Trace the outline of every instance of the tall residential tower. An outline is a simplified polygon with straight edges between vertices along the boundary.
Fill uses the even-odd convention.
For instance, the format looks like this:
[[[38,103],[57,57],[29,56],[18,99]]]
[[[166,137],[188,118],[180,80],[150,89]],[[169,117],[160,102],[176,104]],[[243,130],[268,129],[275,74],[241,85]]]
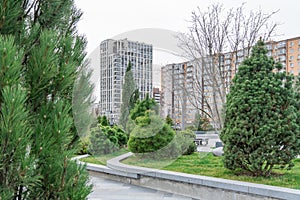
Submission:
[[[140,99],[143,99],[148,92],[151,97],[152,95],[152,61],[153,49],[152,45],[138,42],[130,41],[126,39],[116,40],[108,39],[100,43],[100,102],[99,100],[100,115],[106,115],[112,124],[119,121],[120,111],[122,100],[122,90],[125,72],[129,62],[131,62],[133,75],[135,80],[135,83],[139,90],[140,94]]]

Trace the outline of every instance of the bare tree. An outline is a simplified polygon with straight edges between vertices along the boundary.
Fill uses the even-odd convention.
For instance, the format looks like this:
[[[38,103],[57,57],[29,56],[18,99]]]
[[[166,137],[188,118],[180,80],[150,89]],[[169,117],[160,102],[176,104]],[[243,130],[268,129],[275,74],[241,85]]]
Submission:
[[[180,46],[183,50],[185,54],[184,56],[190,60],[195,67],[194,80],[192,84],[193,92],[188,92],[188,99],[201,114],[209,118],[216,129],[221,129],[223,124],[222,115],[222,107],[226,100],[226,94],[228,91],[232,78],[236,72],[241,60],[249,56],[251,47],[256,43],[259,38],[268,41],[272,37],[278,24],[271,22],[271,18],[277,11],[265,15],[261,9],[255,12],[245,13],[245,3],[238,7],[225,10],[222,4],[213,4],[204,11],[199,6],[197,11],[192,12],[191,25],[188,32],[179,34],[178,38],[180,42]]]

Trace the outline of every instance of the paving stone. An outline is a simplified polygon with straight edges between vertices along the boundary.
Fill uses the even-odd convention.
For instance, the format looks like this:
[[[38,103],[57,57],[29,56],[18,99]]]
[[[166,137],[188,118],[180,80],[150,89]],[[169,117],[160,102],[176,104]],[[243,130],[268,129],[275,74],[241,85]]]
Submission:
[[[90,180],[93,185],[93,192],[89,195],[88,200],[192,200],[192,198],[182,196],[165,192],[159,191],[152,189],[140,187],[111,180],[106,179],[93,173],[90,177]]]

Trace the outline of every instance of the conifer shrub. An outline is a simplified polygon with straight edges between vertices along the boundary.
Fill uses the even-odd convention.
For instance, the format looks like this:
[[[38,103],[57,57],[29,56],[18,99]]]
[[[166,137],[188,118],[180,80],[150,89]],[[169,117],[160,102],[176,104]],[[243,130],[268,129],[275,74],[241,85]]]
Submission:
[[[158,116],[154,114],[150,114],[150,112],[146,112],[145,116],[141,116],[136,118],[136,125],[130,134],[130,137],[128,141],[128,147],[131,152],[136,153],[140,153],[140,155],[155,158],[169,158],[178,155],[178,148],[176,144],[174,139],[175,135],[175,131]]]

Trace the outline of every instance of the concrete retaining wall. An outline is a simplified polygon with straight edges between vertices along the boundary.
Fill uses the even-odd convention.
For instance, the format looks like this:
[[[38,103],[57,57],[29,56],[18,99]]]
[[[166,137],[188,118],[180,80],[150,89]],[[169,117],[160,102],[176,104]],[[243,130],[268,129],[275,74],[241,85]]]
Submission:
[[[279,187],[243,182],[210,177],[187,174],[162,170],[159,170],[133,166],[120,163],[120,161],[132,155],[132,152],[107,161],[107,167],[91,164],[87,164],[87,169],[95,172],[102,173],[104,177],[115,180],[140,186],[178,194],[202,200],[218,200],[216,199],[225,200],[277,200],[281,199],[290,200],[300,200],[300,190],[297,190]]]

